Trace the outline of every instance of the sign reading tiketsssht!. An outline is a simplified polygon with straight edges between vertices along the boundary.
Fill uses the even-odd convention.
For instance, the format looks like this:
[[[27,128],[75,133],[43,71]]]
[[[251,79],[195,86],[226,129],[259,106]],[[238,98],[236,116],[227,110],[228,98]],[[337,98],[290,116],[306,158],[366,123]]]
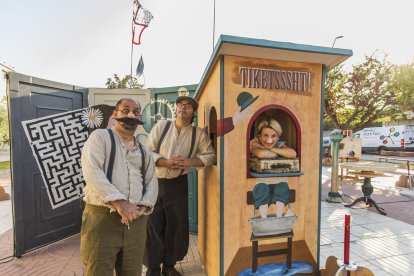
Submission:
[[[296,71],[275,69],[261,68],[243,67],[239,67],[239,72],[241,75],[241,86],[251,88],[276,89],[300,92],[310,92],[311,73],[309,72]]]

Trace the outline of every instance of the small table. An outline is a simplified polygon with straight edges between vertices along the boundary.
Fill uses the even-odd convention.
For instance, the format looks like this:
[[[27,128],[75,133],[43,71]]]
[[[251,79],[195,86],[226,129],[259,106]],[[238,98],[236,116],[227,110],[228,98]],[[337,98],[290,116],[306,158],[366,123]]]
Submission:
[[[371,183],[371,178],[383,175],[384,172],[389,172],[397,170],[395,167],[389,164],[385,164],[370,162],[349,162],[341,164],[342,168],[350,169],[358,172],[354,174],[358,176],[364,177],[364,182],[362,186],[362,191],[365,196],[358,198],[352,203],[348,205],[345,205],[345,207],[351,207],[355,205],[359,202],[364,201],[368,206],[373,206],[377,209],[380,214],[386,215],[383,208],[380,208],[375,201],[370,197],[373,192],[373,187]]]

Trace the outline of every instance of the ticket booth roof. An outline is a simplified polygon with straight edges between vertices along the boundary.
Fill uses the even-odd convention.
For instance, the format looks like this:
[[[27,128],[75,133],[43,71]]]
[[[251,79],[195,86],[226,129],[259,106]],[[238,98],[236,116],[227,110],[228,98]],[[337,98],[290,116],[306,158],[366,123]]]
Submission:
[[[202,77],[196,92],[196,97],[198,96],[199,92],[203,87],[214,65],[221,55],[228,55],[273,60],[297,62],[308,63],[321,64],[325,65],[328,70],[338,65],[353,55],[352,50],[317,46],[274,41],[240,37],[225,35],[221,35],[216,45],[212,55]]]

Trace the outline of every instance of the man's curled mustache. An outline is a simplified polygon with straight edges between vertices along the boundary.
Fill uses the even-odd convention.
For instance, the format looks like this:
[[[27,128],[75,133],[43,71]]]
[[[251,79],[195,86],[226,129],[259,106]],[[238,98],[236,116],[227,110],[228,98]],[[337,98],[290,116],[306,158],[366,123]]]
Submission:
[[[136,118],[133,118],[124,117],[120,118],[114,118],[116,121],[125,123],[129,125],[141,125],[145,124],[144,122]]]

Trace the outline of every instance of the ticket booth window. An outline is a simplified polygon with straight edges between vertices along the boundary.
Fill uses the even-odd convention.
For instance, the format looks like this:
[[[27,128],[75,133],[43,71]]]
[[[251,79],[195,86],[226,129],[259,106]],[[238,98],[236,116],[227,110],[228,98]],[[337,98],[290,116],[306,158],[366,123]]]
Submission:
[[[297,176],[303,174],[300,170],[300,127],[298,122],[293,113],[282,106],[274,105],[269,105],[257,111],[252,117],[248,127],[247,147],[247,176],[251,177]],[[287,158],[279,155],[272,157],[255,156],[251,151],[251,146],[252,142],[257,142],[261,147],[266,141],[263,135],[269,135],[263,130],[263,126],[270,129],[270,135],[275,127],[278,132],[281,131],[280,136],[276,131],[278,138],[277,143],[272,147],[277,148],[286,148],[293,149],[296,153],[296,157],[291,157]],[[268,143],[272,145],[272,140],[270,137]],[[272,126],[268,126],[268,122],[272,122]],[[278,123],[274,124],[275,120]]]

